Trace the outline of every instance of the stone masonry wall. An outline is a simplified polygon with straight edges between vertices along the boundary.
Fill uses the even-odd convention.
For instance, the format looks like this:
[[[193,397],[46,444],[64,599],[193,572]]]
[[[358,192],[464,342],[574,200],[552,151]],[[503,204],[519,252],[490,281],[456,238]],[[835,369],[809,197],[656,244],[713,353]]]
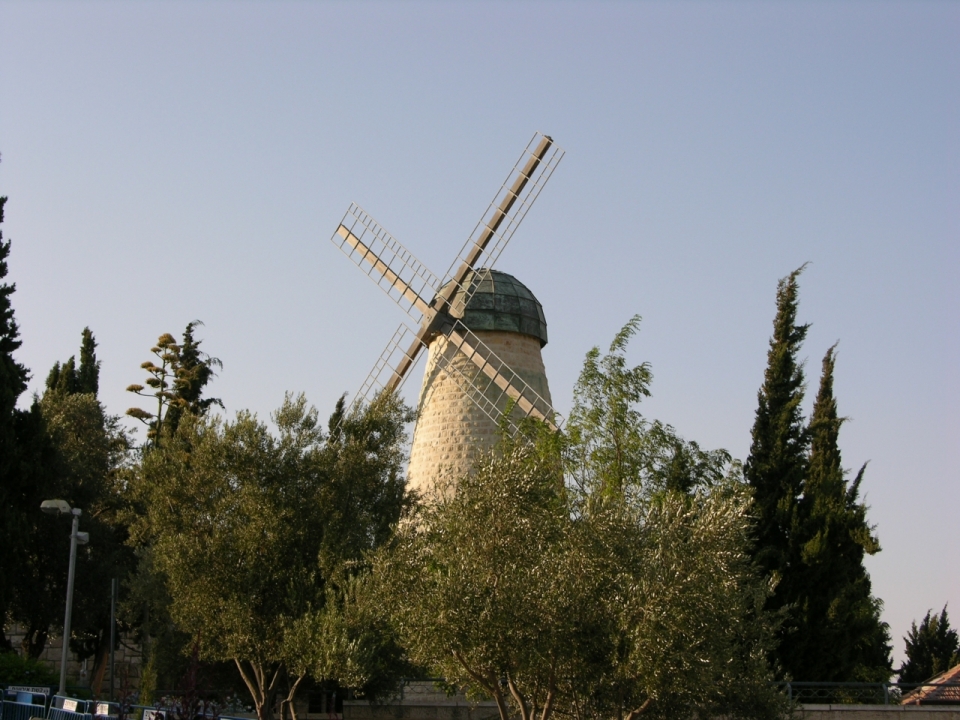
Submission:
[[[938,706],[934,705],[920,706],[885,705],[811,705],[803,705],[799,714],[805,720],[960,720],[960,706]]]
[[[129,638],[121,636],[119,645],[115,652],[115,662],[117,678],[116,687],[118,692],[125,681],[128,689],[133,690],[139,687],[140,671],[142,655],[140,647]],[[95,659],[91,657],[81,662],[72,650],[68,654],[67,677],[67,684],[71,686],[90,687]],[[55,675],[59,675],[62,651],[62,638],[58,636],[51,636],[39,658]],[[18,650],[26,631],[15,623],[6,628],[6,634],[14,648]],[[104,675],[103,685],[104,691],[110,686],[109,668]]]
[[[409,487],[423,491],[428,490],[440,478],[454,479],[470,472],[478,453],[492,448],[497,442],[497,426],[438,364],[438,358],[444,358],[469,377],[476,377],[479,373],[477,366],[439,335],[430,345],[428,359],[419,401],[420,416],[415,429],[408,472]],[[503,361],[549,403],[551,399],[538,340],[529,336],[499,331],[479,331],[475,334]]]

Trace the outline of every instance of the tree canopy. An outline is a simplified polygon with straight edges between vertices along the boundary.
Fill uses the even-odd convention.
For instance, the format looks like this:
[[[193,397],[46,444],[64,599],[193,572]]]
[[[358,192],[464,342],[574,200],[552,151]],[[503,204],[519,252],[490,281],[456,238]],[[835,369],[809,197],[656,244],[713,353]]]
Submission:
[[[404,504],[402,465],[403,426],[411,415],[395,398],[386,397],[341,421],[331,435],[324,434],[315,411],[301,396],[287,398],[273,416],[275,432],[248,412],[241,412],[231,421],[185,414],[176,432],[145,453],[134,488],[144,512],[134,531],[142,542],[149,541],[153,561],[169,591],[171,619],[194,640],[202,658],[235,662],[263,720],[271,716],[274,697],[286,677],[291,644],[302,650],[313,647],[307,634],[316,627],[308,621],[324,610],[330,620],[332,598],[348,598],[356,589],[350,581],[362,568],[364,554],[385,541]],[[304,673],[324,665],[319,660],[294,666],[289,701]]]
[[[455,494],[439,486],[399,528],[395,543],[378,553],[375,574],[399,633],[415,662],[496,701],[502,719],[547,720],[556,712],[578,717],[688,717],[717,714],[733,717],[772,717],[784,709],[766,664],[775,620],[762,610],[768,591],[749,558],[750,499],[727,455],[702,452],[665,425],[645,421],[635,405],[648,393],[649,367],[628,368],[623,352],[639,321],[635,318],[617,335],[607,356],[595,349],[589,353],[578,385],[568,434],[555,434],[534,422],[519,439],[504,438],[498,451],[479,462],[474,473],[457,481]]]
[[[938,616],[929,609],[918,627],[913,621],[905,641],[906,659],[898,670],[900,683],[922,683],[957,665],[960,661],[960,638],[956,629],[951,627],[946,605]]]
[[[844,419],[839,416],[834,393],[835,348],[829,349],[824,358],[820,386],[809,425],[804,422],[801,407],[805,390],[803,363],[797,358],[809,326],[797,323],[800,268],[778,282],[776,312],[764,380],[759,393],[750,454],[745,464],[745,475],[754,493],[757,514],[755,559],[777,584],[767,608],[786,613],[774,659],[780,674],[798,681],[886,681],[891,673],[889,629],[880,619],[881,601],[872,595],[870,579],[863,565],[864,555],[879,552],[879,543],[866,517],[867,508],[859,498],[865,465],[851,484],[841,463],[839,432]]]

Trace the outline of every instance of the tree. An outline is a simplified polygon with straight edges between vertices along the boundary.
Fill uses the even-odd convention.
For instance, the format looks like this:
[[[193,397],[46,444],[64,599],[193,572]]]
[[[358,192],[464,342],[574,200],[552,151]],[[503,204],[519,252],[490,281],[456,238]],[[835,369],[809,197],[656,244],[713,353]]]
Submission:
[[[0,525],[0,572],[7,578],[16,576],[10,572],[22,562],[22,546],[18,533],[21,522],[24,498],[23,494],[27,487],[22,481],[17,453],[17,401],[26,388],[29,375],[27,368],[14,359],[13,354],[21,345],[18,326],[14,317],[11,297],[15,290],[15,284],[2,282],[0,286],[0,511],[2,518]],[[11,245],[10,241],[4,241],[0,230],[0,282],[8,275],[8,258]],[[5,617],[10,599],[10,582],[0,583],[0,618]],[[7,197],[0,197],[0,224],[2,224]],[[0,629],[0,649],[9,647],[9,642]]]
[[[495,699],[502,720],[518,715],[524,720],[549,720],[556,711],[576,717],[690,717],[694,716],[773,717],[784,708],[771,684],[765,656],[772,642],[772,621],[762,607],[768,593],[749,556],[750,500],[733,465],[680,439],[669,426],[644,420],[635,404],[648,393],[649,367],[628,368],[623,354],[637,323],[635,318],[616,336],[609,355],[591,350],[578,383],[568,437],[534,423],[516,441],[505,438],[496,452],[480,461],[472,475],[457,480],[455,494],[439,486],[399,529],[395,543],[378,553],[374,568],[387,607],[413,660],[453,682]]]
[[[871,583],[862,562],[864,555],[879,552],[879,544],[866,519],[866,506],[858,499],[865,466],[849,485],[842,467],[838,439],[843,419],[838,416],[833,392],[834,348],[826,353],[819,392],[809,426],[804,424],[800,406],[805,391],[803,364],[796,359],[810,325],[797,325],[798,279],[805,265],[778,282],[776,314],[764,382],[758,394],[758,408],[753,428],[751,450],[744,469],[757,505],[755,562],[776,581],[776,590],[766,607],[785,613],[775,660],[781,675],[804,681],[881,681],[890,677],[889,629],[880,619],[881,602],[871,595]]]
[[[640,326],[637,316],[618,333],[605,356],[595,347],[588,355],[574,391],[574,409],[567,427],[570,439],[567,468],[576,497],[574,515],[582,516],[604,557],[597,565],[616,580],[601,595],[614,622],[614,647],[609,668],[592,684],[596,706],[609,714],[680,716],[694,712],[704,715],[772,716],[784,709],[772,689],[765,654],[774,647],[773,632],[779,620],[763,606],[771,593],[751,560],[750,516],[754,510],[739,466],[725,450],[704,450],[695,442],[684,440],[669,424],[644,419],[637,405],[649,394],[650,370],[646,363],[630,369],[624,356],[628,341]],[[611,494],[608,478],[617,477]]]
[[[796,576],[793,618],[796,630],[784,649],[784,662],[798,678],[813,678],[819,681],[887,681],[892,673],[888,625],[880,620],[882,602],[872,596],[870,578],[863,565],[864,555],[879,552],[881,546],[866,518],[867,507],[858,499],[866,465],[861,468],[852,483],[847,482],[839,448],[839,431],[845,419],[838,415],[833,389],[835,350],[834,346],[825,354],[820,385],[809,426],[811,443],[807,473],[798,507],[797,545],[799,549],[799,563],[791,572]]]
[[[939,616],[928,610],[919,627],[913,622],[910,630],[904,639],[906,644],[906,659],[898,670],[900,683],[923,683],[960,663],[960,640],[957,629],[951,628],[945,605]]]
[[[801,405],[805,388],[803,366],[796,357],[810,325],[797,325],[798,279],[805,265],[779,281],[776,295],[777,309],[763,384],[758,394],[758,408],[753,428],[750,452],[744,467],[745,478],[753,490],[757,517],[755,559],[764,571],[773,575],[780,583],[770,603],[770,607],[782,607],[790,602],[790,569],[793,562],[791,539],[796,530],[798,502],[807,468],[808,434],[802,418]]]
[[[723,478],[731,462],[731,456],[723,450],[703,451],[697,443],[684,441],[670,425],[645,419],[636,406],[650,394],[652,373],[648,362],[629,368],[625,354],[630,338],[639,330],[640,316],[634,316],[616,335],[605,355],[596,347],[589,351],[574,389],[574,404],[567,427],[570,441],[566,446],[568,473],[575,484],[595,498],[616,498],[624,494],[650,495],[667,489],[689,492],[700,486],[709,486]]]
[[[148,428],[147,437],[149,442],[157,444],[165,432],[170,435],[175,432],[178,424],[186,412],[200,417],[213,405],[223,406],[221,400],[214,398],[201,398],[206,386],[215,375],[214,368],[222,367],[221,361],[199,350],[202,341],[194,340],[194,329],[202,323],[198,320],[187,323],[182,343],[178,344],[170,333],[161,334],[151,351],[159,361],[159,365],[149,359],[140,366],[149,373],[145,382],[149,390],[142,385],[134,384],[127,387],[127,391],[156,400],[156,412],[150,412],[137,407],[128,409],[126,414],[143,422]]]
[[[24,515],[20,534],[29,549],[13,587],[12,615],[26,627],[21,649],[28,657],[37,657],[44,649],[50,630],[59,627],[63,614],[70,525],[36,512],[42,499],[62,497],[83,510],[82,529],[90,534],[91,542],[79,550],[77,557],[75,616],[70,643],[82,658],[95,655],[93,683],[101,681],[109,652],[110,633],[108,591],[110,579],[127,574],[132,560],[131,550],[125,546],[126,528],[117,516],[118,499],[115,484],[117,470],[125,461],[129,445],[116,417],[107,415],[96,395],[99,369],[92,332],[85,327],[82,337],[80,370],[75,367],[74,358],[55,364],[47,379],[47,389],[23,417],[21,439],[21,469],[35,481]]]
[[[195,643],[202,659],[233,661],[250,692],[261,720],[272,717],[274,700],[287,674],[288,643],[303,641],[292,632],[301,619],[323,609],[328,597],[342,597],[351,576],[362,570],[364,553],[385,541],[403,506],[402,462],[403,426],[411,414],[394,398],[385,396],[363,411],[344,417],[332,437],[324,435],[315,410],[302,397],[288,398],[273,416],[277,434],[250,414],[241,411],[233,421],[184,414],[176,431],[144,453],[133,488],[143,513],[134,533],[147,546],[170,596],[170,617]],[[287,703],[291,703],[302,676],[290,676]]]
[[[397,543],[380,561],[376,569],[386,594],[383,604],[392,610],[404,644],[414,660],[450,681],[495,698],[502,720],[508,720],[514,709],[523,720],[548,720],[557,702],[564,676],[577,664],[583,648],[578,639],[602,641],[606,634],[591,618],[588,599],[598,599],[591,585],[595,578],[575,566],[561,465],[555,453],[534,453],[522,445],[481,462],[473,475],[458,480],[455,493],[439,487],[414,517],[399,526]]]

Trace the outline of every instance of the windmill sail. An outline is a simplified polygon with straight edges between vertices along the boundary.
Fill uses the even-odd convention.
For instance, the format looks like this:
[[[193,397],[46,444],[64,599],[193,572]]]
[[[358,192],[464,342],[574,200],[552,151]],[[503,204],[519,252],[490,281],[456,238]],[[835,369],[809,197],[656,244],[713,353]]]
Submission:
[[[415,342],[420,348],[423,344],[418,341],[417,334],[408,327],[405,323],[401,323],[377,361],[351,404],[351,411],[360,404],[369,404],[377,394],[386,390],[391,392],[399,389],[408,374],[408,370],[415,363],[418,351],[410,353]]]
[[[455,349],[457,353],[446,351],[437,352],[434,356],[436,365],[460,386],[461,390],[496,424],[505,419],[511,431],[515,431],[522,418],[534,418],[547,423],[554,430],[563,422],[559,415],[548,402],[502,360],[473,332],[458,320],[445,336],[449,347]],[[458,354],[464,356],[474,366],[469,371],[453,360]]]
[[[451,265],[442,284],[453,279],[449,297],[463,284],[470,271],[481,267],[492,268],[512,236],[564,155],[564,151],[549,137],[537,132],[526,147],[487,209]],[[462,305],[466,303],[472,295],[472,289],[465,286]],[[454,316],[462,315],[462,307],[451,309]]]
[[[390,297],[418,322],[428,313],[429,303],[441,286],[437,277],[397,240],[384,229],[357,204],[352,203],[331,240]]]

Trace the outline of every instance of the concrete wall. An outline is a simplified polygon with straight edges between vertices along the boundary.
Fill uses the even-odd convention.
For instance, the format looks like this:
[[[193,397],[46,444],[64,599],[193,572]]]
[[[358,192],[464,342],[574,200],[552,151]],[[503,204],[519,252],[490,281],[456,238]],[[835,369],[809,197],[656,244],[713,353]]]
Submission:
[[[926,706],[876,705],[811,705],[803,705],[798,715],[803,720],[960,720],[960,705],[946,706],[930,705]]]

